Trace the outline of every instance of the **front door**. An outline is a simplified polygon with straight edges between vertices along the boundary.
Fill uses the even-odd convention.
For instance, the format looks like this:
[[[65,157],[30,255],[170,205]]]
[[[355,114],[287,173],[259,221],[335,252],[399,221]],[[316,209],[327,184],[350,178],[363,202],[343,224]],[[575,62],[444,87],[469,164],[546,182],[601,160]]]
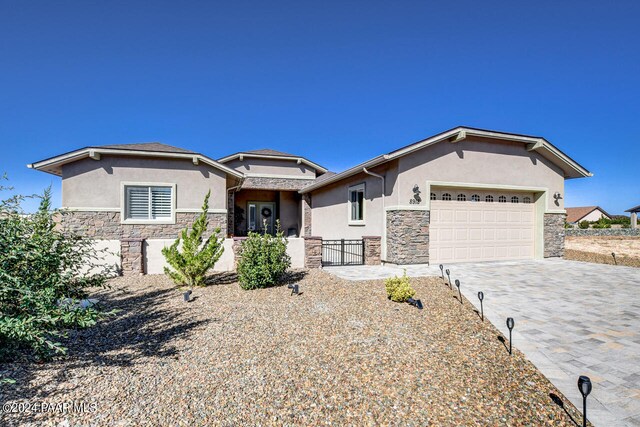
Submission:
[[[254,231],[263,232],[265,231],[270,234],[273,234],[275,230],[275,202],[248,202],[248,231]]]

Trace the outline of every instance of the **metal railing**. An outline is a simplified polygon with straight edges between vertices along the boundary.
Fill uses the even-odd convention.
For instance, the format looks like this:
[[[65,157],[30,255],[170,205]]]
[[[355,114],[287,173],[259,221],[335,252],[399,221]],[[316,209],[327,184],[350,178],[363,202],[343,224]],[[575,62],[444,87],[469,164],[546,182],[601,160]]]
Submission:
[[[322,240],[322,266],[333,266],[356,265],[364,265],[364,240],[353,240],[341,239],[339,240]]]

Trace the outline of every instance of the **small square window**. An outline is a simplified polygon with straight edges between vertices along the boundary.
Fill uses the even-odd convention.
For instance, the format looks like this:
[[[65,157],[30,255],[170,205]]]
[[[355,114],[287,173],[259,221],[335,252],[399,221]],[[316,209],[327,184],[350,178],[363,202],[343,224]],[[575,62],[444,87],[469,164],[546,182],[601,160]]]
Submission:
[[[452,199],[452,198],[451,194],[447,193],[444,193],[442,196],[442,200],[445,201],[451,201]]]
[[[175,218],[174,195],[175,188],[171,185],[133,185],[124,185],[123,191],[124,193],[122,216],[124,222],[139,222],[143,223],[150,222],[173,222]]]
[[[464,194],[458,194],[457,197],[457,201],[466,201],[466,195]]]
[[[349,222],[353,224],[364,224],[364,212],[365,190],[365,184],[361,184],[349,188],[349,197],[348,201],[349,209]]]

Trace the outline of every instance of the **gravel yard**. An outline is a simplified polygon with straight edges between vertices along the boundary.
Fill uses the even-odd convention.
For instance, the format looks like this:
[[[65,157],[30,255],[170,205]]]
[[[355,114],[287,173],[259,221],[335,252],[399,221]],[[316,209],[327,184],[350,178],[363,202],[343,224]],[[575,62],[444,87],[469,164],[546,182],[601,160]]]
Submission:
[[[382,282],[349,282],[320,271],[312,271],[300,280],[302,295],[290,296],[286,287],[243,292],[235,282],[194,290],[195,302],[183,303],[182,296],[163,275],[113,279],[112,288],[98,295],[110,306],[122,310],[118,316],[92,329],[71,334],[68,358],[41,364],[29,362],[0,365],[0,372],[17,380],[18,384],[1,386],[1,403],[53,403],[76,402],[95,403],[95,410],[72,414],[48,413],[0,414],[2,425],[61,425],[144,426],[221,425],[417,425],[446,426],[483,425],[574,426],[570,418],[582,420],[576,409],[517,351],[510,357],[496,330],[487,322],[482,323],[470,304],[461,305],[456,295],[437,278],[411,279],[426,308],[422,310],[387,300]],[[563,399],[568,414],[551,400],[551,392]]]
[[[635,267],[640,267],[640,237],[606,236],[594,236],[588,237],[568,236],[565,241],[566,259],[607,264],[614,264],[612,253],[616,253],[616,260],[619,265]]]

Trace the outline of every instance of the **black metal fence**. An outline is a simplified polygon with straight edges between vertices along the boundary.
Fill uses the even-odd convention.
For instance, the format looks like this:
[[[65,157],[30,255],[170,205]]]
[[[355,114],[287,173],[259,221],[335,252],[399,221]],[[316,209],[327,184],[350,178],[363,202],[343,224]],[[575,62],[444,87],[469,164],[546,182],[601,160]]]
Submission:
[[[333,266],[356,265],[364,265],[364,240],[350,240],[342,239],[340,240],[322,240],[322,266]]]

